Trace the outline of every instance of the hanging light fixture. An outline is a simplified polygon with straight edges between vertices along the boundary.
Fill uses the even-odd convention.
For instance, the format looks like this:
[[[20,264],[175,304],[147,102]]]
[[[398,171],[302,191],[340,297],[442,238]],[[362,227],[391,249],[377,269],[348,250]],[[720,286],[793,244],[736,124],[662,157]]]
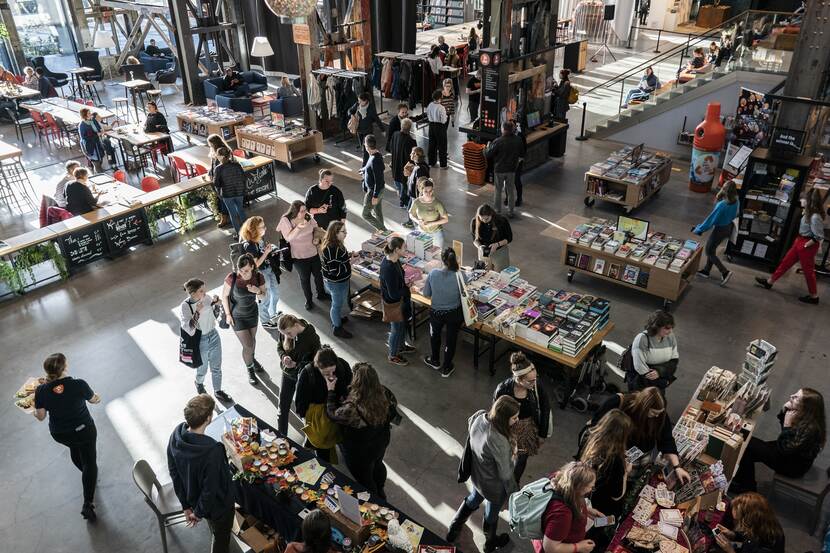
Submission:
[[[267,7],[276,15],[280,17],[295,19],[300,18],[304,18],[310,15],[316,7],[317,0],[263,0]]]

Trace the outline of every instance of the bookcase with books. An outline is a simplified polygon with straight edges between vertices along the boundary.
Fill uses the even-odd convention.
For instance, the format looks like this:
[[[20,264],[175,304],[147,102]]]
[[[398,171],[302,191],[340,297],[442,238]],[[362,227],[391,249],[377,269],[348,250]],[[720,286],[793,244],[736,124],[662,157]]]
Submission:
[[[594,205],[596,199],[618,204],[624,206],[626,212],[630,212],[656,194],[669,179],[671,174],[672,160],[664,154],[643,151],[643,144],[636,146],[626,146],[612,153],[606,160],[593,164],[585,175],[586,196],[584,200],[585,205],[589,207]]]
[[[803,188],[813,160],[806,156],[780,157],[765,148],[757,148],[750,156],[739,192],[740,209],[737,240],[727,244],[727,255],[748,258],[775,267],[794,239],[801,214],[800,203]]]
[[[585,274],[631,288],[637,289],[661,298],[666,306],[680,297],[699,267],[702,246],[697,240],[674,238],[660,232],[650,232],[644,240],[627,239],[626,234],[617,231],[616,223],[600,218],[567,217],[576,224],[569,232],[562,251],[562,263],[568,267],[568,281],[572,280],[575,273]]]
[[[434,28],[438,28],[448,26],[464,23],[464,0],[430,0],[426,11],[429,15]]]

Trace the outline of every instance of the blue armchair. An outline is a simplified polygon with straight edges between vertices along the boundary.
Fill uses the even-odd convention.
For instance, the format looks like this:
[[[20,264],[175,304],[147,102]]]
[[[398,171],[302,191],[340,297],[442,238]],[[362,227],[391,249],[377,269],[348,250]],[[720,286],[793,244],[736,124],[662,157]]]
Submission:
[[[206,99],[215,99],[220,95],[236,98],[247,98],[249,95],[267,90],[267,79],[263,74],[249,71],[239,73],[241,78],[248,86],[248,95],[242,90],[238,90],[234,92],[227,91],[223,91],[222,86],[223,77],[216,77],[202,81]]]
[[[203,81],[203,87],[205,94],[206,99],[215,99],[217,95],[222,92],[222,85],[223,77],[214,77]]]
[[[287,118],[296,117],[303,114],[303,100],[301,96],[293,96],[291,97],[281,98],[270,102],[270,111],[273,113],[281,113]]]
[[[166,69],[167,65],[172,61],[174,57],[171,49],[167,48],[161,48],[163,55],[162,57],[154,57],[149,55],[142,49],[137,56],[142,63],[146,72],[151,73]]]
[[[217,106],[223,108],[227,108],[236,111],[248,113],[253,113],[253,108],[251,98],[246,96],[242,97],[234,97],[218,94],[215,98]]]

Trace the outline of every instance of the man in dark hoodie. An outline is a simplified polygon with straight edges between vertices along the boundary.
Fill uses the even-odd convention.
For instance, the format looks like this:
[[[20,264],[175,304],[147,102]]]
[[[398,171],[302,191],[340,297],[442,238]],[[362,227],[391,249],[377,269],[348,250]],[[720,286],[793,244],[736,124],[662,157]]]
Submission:
[[[336,384],[334,389],[336,400],[341,404],[348,395],[353,373],[348,363],[337,355],[331,347],[326,344],[315,354],[313,364],[306,365],[300,372],[298,378],[295,397],[295,407],[297,415],[305,420],[319,417],[326,412],[326,407],[328,392],[327,381],[335,378]],[[305,429],[307,436],[305,445],[313,448],[317,457],[328,462],[333,462],[332,452],[334,448],[318,448],[315,441],[312,427]]]
[[[212,420],[215,402],[209,394],[201,394],[188,401],[184,409],[185,422],[178,425],[171,435],[167,449],[168,467],[176,494],[184,510],[188,526],[193,527],[202,519],[206,520],[213,535],[211,553],[228,553],[230,544],[230,537],[234,515],[234,501],[230,470],[223,445],[205,434],[205,429]]]
[[[384,169],[383,154],[378,151],[377,142],[374,135],[370,134],[362,141],[369,161],[364,163],[361,172],[363,177],[362,188],[364,195],[362,215],[364,220],[377,230],[386,231],[382,208],[382,197],[385,186],[384,179]]]
[[[375,124],[382,128],[384,127],[378,116],[377,111],[372,97],[369,93],[365,92],[358,95],[358,101],[348,111],[349,116],[358,116],[357,134],[360,144],[364,143],[365,137],[373,133]],[[369,155],[366,151],[364,151],[362,164],[365,166],[368,159]]]

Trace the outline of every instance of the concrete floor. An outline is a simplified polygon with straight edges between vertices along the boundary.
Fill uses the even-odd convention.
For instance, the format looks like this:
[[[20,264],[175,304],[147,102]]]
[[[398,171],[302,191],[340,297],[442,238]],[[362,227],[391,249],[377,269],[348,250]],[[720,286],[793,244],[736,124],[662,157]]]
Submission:
[[[8,504],[0,513],[0,542],[5,552],[160,552],[157,523],[130,478],[133,461],[145,457],[165,481],[165,448],[170,431],[180,420],[183,403],[194,394],[192,371],[177,363],[178,320],[173,312],[183,297],[181,282],[196,275],[217,288],[228,271],[228,235],[206,223],[184,237],[173,235],[118,259],[98,261],[69,280],[0,303],[0,384],[8,399],[0,404],[0,485]],[[429,346],[423,331],[416,342],[419,352],[409,367],[390,366],[384,359],[385,324],[355,320],[350,324],[357,337],[347,341],[332,339],[326,311],[319,306],[307,313],[294,275],[285,274],[281,286],[282,309],[302,314],[348,362],[369,361],[379,369],[383,382],[398,395],[406,421],[395,429],[387,456],[389,501],[433,530],[442,534],[466,489],[454,480],[470,414],[489,405],[494,386],[509,373],[504,359],[498,364],[496,377],[472,370],[471,344],[460,344],[455,375],[445,380],[418,361]],[[713,365],[738,370],[748,341],[761,336],[779,347],[779,360],[771,380],[774,407],[800,386],[812,386],[827,393],[828,360],[823,336],[830,322],[826,307],[801,305],[795,298],[805,292],[802,276],[792,273],[771,293],[752,286],[753,277],[763,274],[757,267],[738,266],[727,289],[712,281],[696,281],[674,309],[681,355],[679,378],[668,393],[671,415],[680,413],[703,373]],[[583,172],[617,145],[594,140],[575,142],[572,128],[566,155],[525,175],[525,203],[513,225],[512,259],[528,280],[541,287],[560,287],[610,298],[616,327],[609,339],[626,344],[661,303],[655,298],[580,275],[569,285],[559,259],[561,244],[540,234],[566,213],[616,217],[618,210],[608,203],[588,209],[583,206]],[[91,408],[99,430],[98,522],[92,526],[80,519],[81,483],[65,449],[51,440],[46,426],[16,410],[9,397],[26,377],[39,374],[43,357],[58,350],[67,354],[73,375],[86,379],[104,400]],[[236,338],[223,331],[225,389],[239,402],[267,420],[276,421],[278,370],[274,337],[260,329],[257,355],[272,379],[253,389],[246,381]],[[439,195],[451,214],[447,235],[466,244],[465,262],[472,262],[468,223],[477,206],[491,198],[493,188],[470,186],[464,177],[460,154],[463,138],[450,131],[451,169],[434,171]],[[686,183],[687,165],[677,162],[671,181],[662,193],[635,213],[659,230],[683,237],[710,211],[711,197],[689,193]],[[350,211],[349,245],[356,248],[370,231],[360,218],[359,153],[352,143],[336,145],[328,141],[322,166],[333,166]],[[555,409],[555,434],[529,463],[525,481],[544,475],[569,460],[576,449],[576,436],[588,415]],[[265,216],[269,225],[316,180],[317,165],[301,161],[293,174],[281,167],[277,172],[279,200],[261,201],[249,213]],[[804,530],[805,506],[775,498],[775,505],[787,532],[788,551],[819,551],[819,541]],[[170,531],[170,552],[207,551],[208,531],[204,523],[193,530],[178,526]],[[481,519],[476,516],[461,542],[467,552],[482,546]],[[383,207],[395,230],[404,218],[390,188]],[[773,410],[762,417],[758,435],[770,440],[778,434]],[[43,164],[48,151],[35,145],[27,149],[26,163]],[[46,167],[33,172],[46,183],[57,169]],[[514,540],[517,551],[530,551],[529,543]],[[827,450],[820,457],[819,466],[828,466]],[[7,139],[14,134],[10,127],[1,128]],[[760,480],[769,480],[769,471],[761,471]],[[299,439],[296,419],[291,434]]]

